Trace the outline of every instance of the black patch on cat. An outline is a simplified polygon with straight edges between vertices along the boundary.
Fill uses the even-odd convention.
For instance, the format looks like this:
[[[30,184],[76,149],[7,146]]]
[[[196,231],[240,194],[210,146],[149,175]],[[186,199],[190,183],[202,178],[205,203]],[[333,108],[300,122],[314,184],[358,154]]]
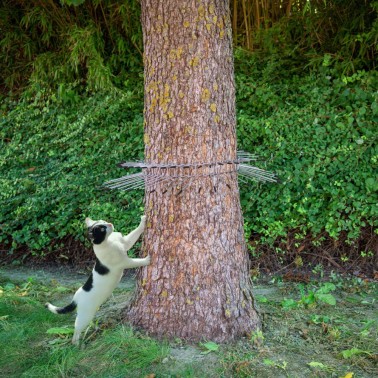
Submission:
[[[85,291],[89,292],[93,287],[93,276],[92,271],[86,282],[82,287],[84,291]]]
[[[72,301],[70,304],[64,307],[57,309],[57,313],[60,314],[65,314],[74,311],[76,309],[77,305],[75,301]]]
[[[110,270],[97,259],[99,258],[96,258],[96,262],[94,268],[94,269],[97,273],[101,275],[105,275],[109,273]]]
[[[106,226],[104,225],[95,225],[95,226],[88,228],[88,237],[92,242],[94,244],[100,244],[105,240],[106,236]]]

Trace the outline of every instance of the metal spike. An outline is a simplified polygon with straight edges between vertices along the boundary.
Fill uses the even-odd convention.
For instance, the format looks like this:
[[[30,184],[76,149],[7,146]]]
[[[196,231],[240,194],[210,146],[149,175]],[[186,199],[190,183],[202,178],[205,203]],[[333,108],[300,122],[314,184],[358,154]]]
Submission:
[[[239,164],[239,171],[238,169],[239,174],[246,177],[250,179],[253,179],[259,181],[263,181],[276,182],[277,180],[275,174],[272,173],[261,169],[256,167],[243,164]]]
[[[182,189],[189,187],[193,181],[198,182],[197,178],[208,176],[214,181],[216,176],[237,171],[239,180],[244,183],[248,183],[252,180],[254,181],[277,182],[278,180],[274,174],[249,164],[254,161],[259,160],[258,156],[244,151],[237,151],[237,159],[218,162],[202,163],[188,163],[184,164],[176,163],[147,163],[143,161],[129,162],[123,162],[118,165],[123,168],[137,168],[142,169],[142,172],[128,175],[107,181],[103,185],[110,189],[132,190],[145,188],[151,191],[158,184],[167,183],[168,187],[179,184],[184,186]],[[234,166],[230,172],[224,172],[223,165]],[[194,172],[190,175],[185,173],[185,168],[192,168]],[[204,173],[203,168],[208,168],[208,175]]]
[[[135,186],[138,188],[144,186],[144,174],[143,172],[141,173],[127,175],[117,179],[110,180],[104,183],[103,185],[111,189],[119,189],[130,190],[134,188]]]

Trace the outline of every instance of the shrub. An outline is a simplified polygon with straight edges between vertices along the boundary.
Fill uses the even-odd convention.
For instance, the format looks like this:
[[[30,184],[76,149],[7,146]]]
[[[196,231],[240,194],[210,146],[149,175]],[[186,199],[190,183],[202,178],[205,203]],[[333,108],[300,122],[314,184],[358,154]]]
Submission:
[[[1,191],[0,195],[2,206],[0,213],[0,222],[1,226],[0,243],[12,242],[12,246],[26,245],[33,251],[42,251],[49,246],[52,240],[62,239],[69,234],[84,242],[82,224],[86,215],[95,218],[107,218],[121,225],[138,223],[142,198],[126,192],[105,191],[100,188],[101,184],[108,179],[120,176],[120,171],[115,164],[124,159],[137,159],[143,157],[143,105],[141,100],[142,86],[138,81],[135,90],[111,95],[98,95],[81,99],[72,104],[63,103],[57,100],[50,100],[42,104],[20,102],[0,119],[0,169],[2,173],[0,180]]]
[[[256,61],[250,60],[237,61],[237,108],[239,149],[259,154],[266,162],[264,167],[277,173],[281,179],[282,184],[258,184],[241,187],[241,199],[244,212],[247,237],[259,240],[258,244],[272,247],[277,240],[283,240],[287,244],[288,235],[294,235],[293,247],[296,251],[306,237],[314,244],[319,246],[326,237],[336,240],[342,237],[350,244],[358,238],[360,231],[366,227],[377,227],[377,174],[378,152],[375,127],[378,117],[377,72],[360,72],[348,77],[336,78],[329,69],[302,77],[269,77],[270,67],[260,68]],[[12,243],[13,248],[25,244],[37,254],[43,254],[54,240],[62,240],[70,234],[83,243],[83,221],[86,216],[111,220],[120,227],[136,225],[142,208],[142,193],[100,190],[100,185],[108,179],[119,177],[123,173],[115,166],[119,161],[143,159],[143,96],[142,79],[128,82],[129,90],[109,95],[100,94],[82,98],[66,90],[46,101],[30,103],[23,101],[12,105],[10,110],[5,109],[0,121],[0,167],[1,173],[0,243]]]
[[[330,70],[306,76],[272,81],[259,81],[249,80],[247,71],[237,76],[238,108],[238,129],[239,148],[255,152],[266,159],[268,169],[276,172],[283,182],[279,185],[257,185],[254,189],[242,188],[242,203],[249,226],[249,231],[262,236],[261,243],[272,243],[279,238],[286,238],[289,231],[294,230],[298,244],[310,233],[314,243],[321,242],[322,231],[335,240],[344,232],[348,243],[357,239],[361,229],[368,226],[375,227],[378,213],[377,202],[378,181],[377,171],[378,155],[376,127],[378,119],[378,95],[375,89],[378,83],[377,72],[360,72],[350,77],[334,78]],[[250,73],[256,76],[256,67],[250,66]]]

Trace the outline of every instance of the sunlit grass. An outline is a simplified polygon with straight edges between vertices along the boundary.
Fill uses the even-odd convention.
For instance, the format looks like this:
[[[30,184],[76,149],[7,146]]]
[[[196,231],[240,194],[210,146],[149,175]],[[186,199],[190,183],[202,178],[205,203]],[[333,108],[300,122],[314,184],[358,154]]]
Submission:
[[[93,326],[86,336],[88,341],[84,340],[81,348],[72,345],[70,340],[73,335],[53,335],[45,332],[54,327],[65,325],[72,327],[74,320],[73,316],[60,317],[50,313],[43,307],[44,299],[41,293],[45,291],[43,286],[39,284],[24,284],[17,286],[11,283],[7,283],[2,286],[0,306],[0,338],[1,342],[0,365],[0,377],[10,377],[81,376],[132,376],[148,372],[169,353],[168,343],[159,342],[135,332],[129,327],[119,325],[112,329],[106,329],[100,332],[93,332]],[[38,296],[39,300],[34,299]]]

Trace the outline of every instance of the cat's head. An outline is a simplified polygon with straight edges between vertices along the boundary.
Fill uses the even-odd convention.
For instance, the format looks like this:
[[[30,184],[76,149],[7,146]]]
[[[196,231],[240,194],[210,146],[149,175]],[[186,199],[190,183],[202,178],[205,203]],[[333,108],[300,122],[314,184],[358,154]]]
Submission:
[[[90,218],[86,218],[85,223],[88,228],[88,233],[87,235],[89,240],[94,244],[100,244],[105,241],[108,237],[113,231],[114,229],[112,224],[108,222],[102,220],[94,221]]]

